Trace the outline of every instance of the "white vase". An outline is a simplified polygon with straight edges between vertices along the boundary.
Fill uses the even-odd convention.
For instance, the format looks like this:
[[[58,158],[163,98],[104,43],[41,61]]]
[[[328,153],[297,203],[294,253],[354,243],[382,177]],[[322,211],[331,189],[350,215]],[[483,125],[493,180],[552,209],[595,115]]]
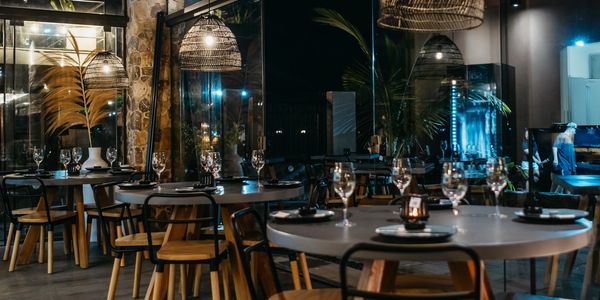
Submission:
[[[88,159],[82,164],[82,168],[92,168],[97,166],[104,167],[108,167],[108,164],[102,159],[102,155],[101,152],[102,148],[100,147],[90,147],[92,148],[88,148],[88,154],[89,152]]]

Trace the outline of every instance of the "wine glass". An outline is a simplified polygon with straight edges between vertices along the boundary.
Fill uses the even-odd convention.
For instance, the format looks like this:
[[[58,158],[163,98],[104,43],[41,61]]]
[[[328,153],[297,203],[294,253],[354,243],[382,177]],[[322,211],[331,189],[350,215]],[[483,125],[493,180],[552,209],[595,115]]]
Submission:
[[[64,165],[65,171],[65,177],[68,178],[68,165],[71,160],[71,151],[68,149],[61,149],[60,152],[59,157],[59,161]]]
[[[448,148],[448,144],[447,140],[442,140],[440,143],[440,149],[442,153],[442,159],[445,159],[445,152],[446,152]]]
[[[114,147],[108,147],[106,151],[106,156],[107,160],[110,162],[110,166],[112,169],[114,161],[117,159],[117,149]]]
[[[499,218],[506,218],[507,216],[499,212],[499,195],[501,191],[505,188],[507,184],[507,180],[506,163],[504,158],[499,157],[497,158],[492,157],[487,160],[486,167],[486,182],[490,189],[494,192],[495,200],[495,213],[489,215],[490,217]]]
[[[409,186],[412,179],[411,171],[411,167],[410,160],[406,158],[396,158],[393,160],[392,171],[392,179],[394,183],[398,188],[400,192],[401,197],[404,195],[405,189]]]
[[[341,227],[351,227],[356,225],[357,223],[349,222],[347,218],[347,213],[349,197],[351,196],[354,190],[356,183],[353,167],[352,163],[346,162],[336,162],[334,166],[333,173],[333,180],[334,191],[340,196],[342,200],[344,205],[343,214],[343,221],[334,225]]]
[[[220,174],[219,173],[220,171],[222,166],[222,162],[220,152],[213,151],[215,152],[210,152],[210,169],[213,176],[216,179],[220,178]]]
[[[166,164],[166,154],[163,150],[159,152],[154,152],[152,156],[152,167],[155,172],[156,172],[158,179],[158,188],[160,191],[160,179],[161,173],[165,170]]]
[[[210,167],[212,163],[210,156],[210,151],[208,150],[202,150],[200,154],[200,162],[201,166],[206,173],[210,172]]]
[[[34,146],[33,151],[33,159],[36,164],[37,164],[37,170],[36,170],[39,174],[40,170],[40,165],[44,158],[44,150],[43,148],[39,148],[36,146]]]
[[[260,172],[263,167],[264,167],[265,163],[265,161],[264,150],[258,149],[259,150],[254,150],[252,151],[252,155],[251,162],[254,169],[255,167],[257,174],[257,186],[261,189],[262,185],[260,182]]]
[[[81,147],[73,147],[71,150],[71,155],[73,160],[77,165],[81,159],[83,154],[82,149]]]
[[[464,166],[463,162],[446,162],[443,164],[442,183],[442,190],[443,194],[451,200],[453,208],[453,212],[456,216],[458,213],[458,206],[461,199],[465,196],[467,192],[468,186],[467,178],[465,177]]]

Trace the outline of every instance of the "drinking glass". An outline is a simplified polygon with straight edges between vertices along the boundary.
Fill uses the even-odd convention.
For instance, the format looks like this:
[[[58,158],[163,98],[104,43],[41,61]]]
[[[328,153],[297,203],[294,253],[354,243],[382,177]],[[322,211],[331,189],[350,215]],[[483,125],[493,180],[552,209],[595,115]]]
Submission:
[[[492,157],[487,160],[486,167],[486,182],[490,189],[494,192],[495,200],[495,213],[489,215],[490,217],[499,218],[506,218],[507,216],[499,212],[499,195],[502,190],[506,187],[507,183],[507,179],[506,164],[505,159],[500,157],[496,158]]]
[[[68,178],[68,165],[71,160],[71,151],[68,149],[61,149],[60,152],[59,157],[59,161],[64,165],[65,171],[65,177]]]
[[[334,166],[333,175],[332,173],[333,181],[332,179],[335,192],[340,196],[342,200],[344,205],[343,214],[343,221],[334,225],[340,227],[351,227],[356,225],[357,223],[349,222],[347,218],[347,213],[349,197],[351,196],[354,191],[355,186],[356,182],[352,163],[346,162],[336,162]]]
[[[394,183],[398,188],[400,192],[400,196],[403,196],[406,188],[409,186],[412,179],[411,170],[411,166],[409,158],[396,158],[393,160],[392,171],[392,179]]]
[[[219,152],[213,151],[215,152],[210,152],[210,169],[213,176],[216,179],[220,178],[220,174],[219,173],[222,167],[222,162],[220,152]]]
[[[442,153],[442,159],[445,159],[445,152],[446,152],[448,148],[448,144],[447,140],[442,140],[440,143],[440,149]]]
[[[107,160],[110,162],[110,166],[112,169],[114,161],[117,159],[117,149],[114,147],[109,147],[108,149],[107,147],[106,156]]]
[[[210,172],[210,168],[212,163],[210,156],[210,151],[208,150],[202,150],[200,154],[200,162],[201,166],[206,173]]]
[[[468,182],[465,176],[464,168],[464,164],[461,162],[446,162],[443,164],[442,179],[442,190],[443,194],[451,200],[453,208],[453,212],[456,216],[458,213],[458,206],[462,198],[466,195],[468,187]]]
[[[254,169],[255,167],[257,174],[257,186],[261,189],[262,185],[260,182],[260,172],[263,167],[264,167],[265,163],[264,150],[254,150],[252,151],[252,155],[251,162]]]
[[[166,164],[166,154],[163,150],[159,152],[154,152],[152,156],[152,167],[155,172],[156,172],[158,179],[158,188],[160,191],[160,179],[161,173],[165,170]]]
[[[71,150],[71,155],[73,160],[77,165],[81,159],[83,154],[82,149],[81,147],[73,147]]]
[[[39,148],[35,146],[34,145],[33,152],[33,159],[34,161],[37,165],[37,170],[35,171],[39,172],[40,170],[40,165],[44,158],[44,150],[43,148]]]

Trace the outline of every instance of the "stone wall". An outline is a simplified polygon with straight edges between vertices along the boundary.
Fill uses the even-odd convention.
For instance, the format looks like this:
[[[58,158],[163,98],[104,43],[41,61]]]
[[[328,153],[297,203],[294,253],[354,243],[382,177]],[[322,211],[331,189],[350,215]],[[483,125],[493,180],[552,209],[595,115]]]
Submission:
[[[151,90],[156,22],[156,16],[159,11],[167,11],[167,0],[128,0],[128,14],[130,19],[126,32],[126,66],[130,81],[130,86],[127,99],[127,155],[129,164],[140,170],[144,170],[150,111]],[[170,88],[169,30],[165,27],[163,33],[163,54],[161,62],[161,70],[159,87],[160,91],[157,105],[157,132],[154,149],[167,152],[167,157],[170,157],[171,133],[170,108],[171,110]],[[165,171],[163,178],[170,178],[170,162]]]

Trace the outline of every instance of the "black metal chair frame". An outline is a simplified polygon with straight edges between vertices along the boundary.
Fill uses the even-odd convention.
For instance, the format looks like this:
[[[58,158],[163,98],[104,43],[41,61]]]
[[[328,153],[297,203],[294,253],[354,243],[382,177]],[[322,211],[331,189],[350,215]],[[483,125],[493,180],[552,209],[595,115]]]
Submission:
[[[367,299],[468,299],[480,299],[481,289],[481,269],[479,255],[472,249],[460,246],[421,247],[412,247],[392,246],[364,243],[360,243],[355,245],[344,253],[340,265],[340,272],[342,299],[347,299],[351,296],[360,297]],[[352,256],[358,252],[385,253],[399,253],[414,254],[452,252],[461,252],[467,255],[473,261],[475,274],[473,289],[468,291],[449,292],[429,295],[404,295],[370,292],[356,289],[348,287],[347,271],[347,266]]]
[[[173,194],[169,193],[154,193],[150,195],[145,199],[143,207],[143,220],[144,228],[147,234],[150,255],[150,259],[156,266],[156,272],[164,272],[164,264],[208,264],[211,272],[218,271],[220,263],[227,258],[227,250],[219,254],[219,241],[225,238],[218,234],[218,205],[215,200],[210,194],[203,192],[196,192],[194,193]],[[161,226],[172,224],[197,224],[199,229],[204,222],[211,222],[212,233],[198,233],[198,238],[205,240],[213,240],[214,244],[215,257],[210,259],[183,261],[174,261],[158,259],[157,254],[158,248],[162,245],[154,245],[152,239],[152,228],[151,224],[155,224]],[[197,197],[199,202],[193,205],[210,205],[210,216],[190,219],[169,219],[167,220],[152,218],[152,205],[165,205],[163,204],[151,204],[152,200],[158,198],[191,198]],[[202,199],[207,199],[209,203],[201,200]]]

